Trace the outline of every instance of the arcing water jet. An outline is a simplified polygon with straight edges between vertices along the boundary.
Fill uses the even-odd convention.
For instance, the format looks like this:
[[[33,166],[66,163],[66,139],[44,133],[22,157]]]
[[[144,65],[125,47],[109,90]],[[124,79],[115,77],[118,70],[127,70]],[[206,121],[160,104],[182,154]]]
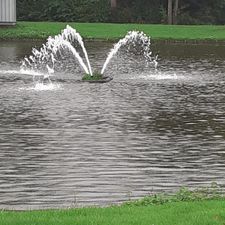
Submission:
[[[157,68],[157,58],[152,57],[152,53],[150,48],[151,44],[150,39],[147,35],[142,32],[136,31],[129,31],[125,37],[120,40],[114,46],[109,53],[103,66],[101,71],[98,76],[93,75],[92,69],[90,63],[86,49],[82,38],[78,32],[74,29],[68,25],[60,34],[53,37],[49,37],[47,41],[40,50],[34,48],[32,51],[32,55],[28,57],[25,57],[22,63],[22,70],[27,69],[35,71],[42,71],[48,74],[54,74],[55,68],[55,63],[57,60],[57,55],[63,55],[62,50],[67,50],[72,53],[75,59],[76,59],[86,75],[84,76],[83,80],[100,80],[104,78],[104,73],[108,65],[112,59],[118,52],[121,48],[125,48],[127,52],[134,52],[137,54],[142,54],[145,59],[147,64],[152,64]],[[84,61],[75,46],[75,42],[80,46],[85,59],[86,63]]]

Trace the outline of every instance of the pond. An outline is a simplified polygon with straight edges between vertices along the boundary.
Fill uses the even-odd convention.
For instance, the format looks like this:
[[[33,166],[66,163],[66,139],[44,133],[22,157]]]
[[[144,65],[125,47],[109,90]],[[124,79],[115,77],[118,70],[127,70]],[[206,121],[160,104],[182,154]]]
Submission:
[[[65,60],[53,81],[52,88],[38,87],[34,86],[32,76],[21,73],[19,69],[21,62],[25,55],[29,55],[33,46],[39,47],[42,43],[31,41],[8,42],[0,41],[0,188],[0,209],[32,209],[55,208],[98,205],[102,206],[139,198],[152,193],[165,192],[171,193],[183,186],[196,188],[209,185],[216,181],[221,187],[225,187],[225,75],[225,47],[221,44],[172,44],[153,41],[153,52],[159,55],[159,66],[157,71],[143,69],[138,57],[118,55],[110,65],[106,73],[114,78],[111,82],[104,84],[92,84],[79,82],[79,73],[71,58]],[[112,44],[108,42],[86,42],[91,63],[96,70],[101,67]]]

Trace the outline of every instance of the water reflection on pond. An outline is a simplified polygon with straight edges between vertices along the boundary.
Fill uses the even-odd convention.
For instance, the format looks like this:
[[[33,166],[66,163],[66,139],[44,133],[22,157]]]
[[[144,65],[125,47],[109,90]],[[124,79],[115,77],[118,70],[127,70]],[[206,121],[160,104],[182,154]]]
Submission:
[[[0,208],[17,209],[59,207],[87,205],[97,204],[102,205],[120,202],[131,198],[135,199],[150,193],[165,191],[173,192],[182,186],[195,187],[203,186],[215,182],[224,187],[225,165],[225,103],[225,49],[224,45],[202,44],[203,45],[153,43],[153,48],[159,55],[159,71],[147,71],[141,68],[138,58],[118,56],[110,65],[107,73],[114,76],[114,80],[106,84],[91,84],[76,82],[80,78],[72,60],[63,65],[54,82],[58,83],[59,87],[48,91],[36,91],[32,87],[32,77],[18,73],[20,62],[25,55],[29,55],[32,47],[41,45],[41,43],[27,42],[0,42],[0,49],[0,156]],[[92,65],[97,69],[101,68],[112,43],[88,42],[87,47]]]

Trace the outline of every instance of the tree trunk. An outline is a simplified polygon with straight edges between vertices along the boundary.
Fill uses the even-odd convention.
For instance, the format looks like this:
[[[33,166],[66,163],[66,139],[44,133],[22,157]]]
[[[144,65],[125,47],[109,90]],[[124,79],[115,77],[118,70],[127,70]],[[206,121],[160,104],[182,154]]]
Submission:
[[[179,0],[175,0],[175,2],[173,12],[173,24],[177,24],[177,20],[178,10],[179,4]]]
[[[168,0],[168,24],[172,24],[173,22],[173,0]]]
[[[117,6],[117,0],[111,0],[111,8],[116,8]]]

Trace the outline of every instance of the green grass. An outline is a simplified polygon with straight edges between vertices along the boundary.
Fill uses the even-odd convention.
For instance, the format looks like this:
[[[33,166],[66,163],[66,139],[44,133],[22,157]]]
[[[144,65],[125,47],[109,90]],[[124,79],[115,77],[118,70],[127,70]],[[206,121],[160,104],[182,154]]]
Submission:
[[[209,188],[191,191],[187,189],[182,189],[176,194],[172,196],[166,195],[158,195],[150,196],[140,200],[126,203],[120,206],[113,206],[105,208],[84,208],[76,209],[54,210],[32,211],[17,212],[13,211],[0,211],[0,224],[3,225],[225,225],[225,200],[223,196],[219,194],[219,189],[215,185]]]
[[[89,39],[102,39],[111,40],[118,39],[122,37],[130,30],[138,30],[143,31],[154,39],[167,40],[192,40],[207,41],[205,40],[221,41],[221,40],[225,41],[225,26],[203,25],[194,25],[190,26],[182,25],[159,25],[137,24],[117,24],[95,23],[70,23],[48,22],[18,22],[15,27],[0,27],[0,39],[45,39],[49,36],[58,34],[61,30],[65,28],[66,24],[68,24],[77,29],[78,33],[79,31],[83,37]]]
[[[14,212],[4,211],[0,212],[0,224],[3,225],[225,225],[225,201],[219,200],[203,200],[196,202],[174,202],[161,205],[135,206],[126,206],[103,208],[89,208],[79,209],[57,210]]]
[[[87,74],[85,74],[82,78],[83,81],[93,81],[102,80],[102,74],[98,73],[94,72],[96,73],[93,73],[93,75]]]

